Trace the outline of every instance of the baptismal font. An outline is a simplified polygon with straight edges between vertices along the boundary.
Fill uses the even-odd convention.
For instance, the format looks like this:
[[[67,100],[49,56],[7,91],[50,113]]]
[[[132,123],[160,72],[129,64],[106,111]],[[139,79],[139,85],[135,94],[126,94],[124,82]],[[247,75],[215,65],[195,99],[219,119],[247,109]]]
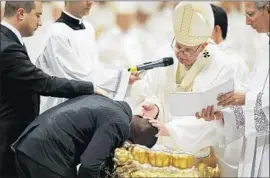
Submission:
[[[126,178],[136,178],[140,177],[142,178],[171,177],[210,177],[208,178],[216,177],[220,177],[220,171],[218,162],[212,150],[209,155],[205,156],[191,155],[193,154],[182,152],[178,152],[167,149],[149,149],[143,146],[130,144],[126,142],[123,147],[115,149],[114,160],[114,170],[111,177]]]

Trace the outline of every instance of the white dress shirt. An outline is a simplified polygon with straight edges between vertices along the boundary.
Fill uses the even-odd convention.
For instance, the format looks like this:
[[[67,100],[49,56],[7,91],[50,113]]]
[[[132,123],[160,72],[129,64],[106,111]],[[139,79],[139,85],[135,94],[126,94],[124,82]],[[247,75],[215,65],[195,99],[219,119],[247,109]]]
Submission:
[[[17,37],[22,45],[24,44],[22,37],[19,31],[14,27],[10,24],[4,20],[2,20],[1,24],[11,30]]]

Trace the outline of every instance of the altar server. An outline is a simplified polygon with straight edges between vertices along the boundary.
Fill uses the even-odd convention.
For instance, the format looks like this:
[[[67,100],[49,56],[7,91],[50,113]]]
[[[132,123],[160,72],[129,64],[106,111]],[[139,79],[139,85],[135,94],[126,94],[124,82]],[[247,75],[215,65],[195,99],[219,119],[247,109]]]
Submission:
[[[86,81],[90,81],[101,88],[102,88],[107,92],[109,97],[121,100],[125,97],[127,88],[129,83],[130,73],[126,70],[111,70],[101,69],[98,54],[95,38],[95,32],[91,24],[84,20],[83,16],[88,15],[93,3],[92,1],[65,1],[65,7],[59,19],[49,27],[49,31],[46,37],[46,43],[38,57],[36,65],[49,74],[61,77]],[[50,97],[43,97],[41,100],[41,112],[42,112],[66,100],[62,99]]]

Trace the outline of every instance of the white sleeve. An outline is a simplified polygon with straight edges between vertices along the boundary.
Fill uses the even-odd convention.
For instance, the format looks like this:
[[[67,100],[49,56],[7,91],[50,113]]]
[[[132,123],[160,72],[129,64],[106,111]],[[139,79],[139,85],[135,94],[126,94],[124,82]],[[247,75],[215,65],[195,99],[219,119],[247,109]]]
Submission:
[[[137,107],[136,111],[133,111],[137,114],[139,113],[143,104],[148,103],[152,103],[156,105],[159,109],[159,115],[158,120],[159,118],[160,120],[163,115],[163,105],[162,101],[159,97],[159,93],[161,92],[162,88],[160,84],[161,81],[157,78],[159,78],[158,72],[158,69],[154,69],[148,71],[143,79],[146,84],[143,91],[140,96],[140,103]]]
[[[79,57],[76,52],[71,46],[68,41],[65,41],[66,39],[55,36],[51,36],[49,39],[43,54],[41,55],[45,56],[44,61],[39,61],[39,65],[46,65],[48,70],[53,72],[47,72],[59,77],[63,77],[71,79],[80,80],[87,80],[92,82],[96,85],[107,91],[111,96],[113,98],[119,100],[123,100],[127,90],[130,73],[124,69],[102,69],[98,67],[94,66],[88,66],[93,68],[90,73],[82,72],[87,74],[85,75],[80,71],[85,69],[84,64],[76,61]]]
[[[197,119],[196,117],[192,116],[178,117],[174,117],[171,122],[166,123],[165,125],[168,130],[170,137],[165,138],[166,142],[173,144],[179,149],[193,153],[197,152],[204,148],[211,146],[216,146],[223,147],[236,140],[241,137],[245,133],[241,131],[243,131],[244,125],[243,121],[243,115],[242,111],[237,108],[234,110],[228,108],[223,110],[224,119],[224,123],[221,121],[213,121],[209,122],[202,119]]]
[[[238,91],[246,92],[247,91],[249,78],[250,72],[248,67],[244,61],[240,57],[236,59],[235,60],[234,76],[235,86],[235,90]]]
[[[236,106],[234,107],[226,108],[222,110],[224,122],[223,127],[223,132],[221,132],[224,138],[225,143],[226,145],[238,139],[242,136],[244,135],[245,127],[245,118],[242,107],[238,106]]]
[[[223,139],[220,135],[220,130],[222,129],[222,125],[221,121],[215,121],[209,122],[202,119],[197,119],[196,117],[192,116],[188,116],[184,117],[175,118],[170,122],[165,124],[171,136],[166,138],[170,139],[170,143],[173,143],[177,148],[181,150],[190,152],[192,153],[196,153],[202,149],[210,146],[223,145]]]

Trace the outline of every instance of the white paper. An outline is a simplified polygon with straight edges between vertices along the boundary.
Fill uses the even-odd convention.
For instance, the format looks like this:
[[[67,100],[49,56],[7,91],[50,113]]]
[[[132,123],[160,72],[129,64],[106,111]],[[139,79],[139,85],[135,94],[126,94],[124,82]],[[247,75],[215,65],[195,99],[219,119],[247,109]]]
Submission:
[[[222,109],[222,107],[217,106],[218,100],[217,102],[217,97],[223,93],[224,94],[234,90],[234,82],[233,80],[229,80],[204,92],[178,92],[170,94],[168,99],[168,103],[171,114],[175,116],[195,116],[195,112],[200,112],[202,109],[207,107],[213,105],[216,110],[218,109]]]

